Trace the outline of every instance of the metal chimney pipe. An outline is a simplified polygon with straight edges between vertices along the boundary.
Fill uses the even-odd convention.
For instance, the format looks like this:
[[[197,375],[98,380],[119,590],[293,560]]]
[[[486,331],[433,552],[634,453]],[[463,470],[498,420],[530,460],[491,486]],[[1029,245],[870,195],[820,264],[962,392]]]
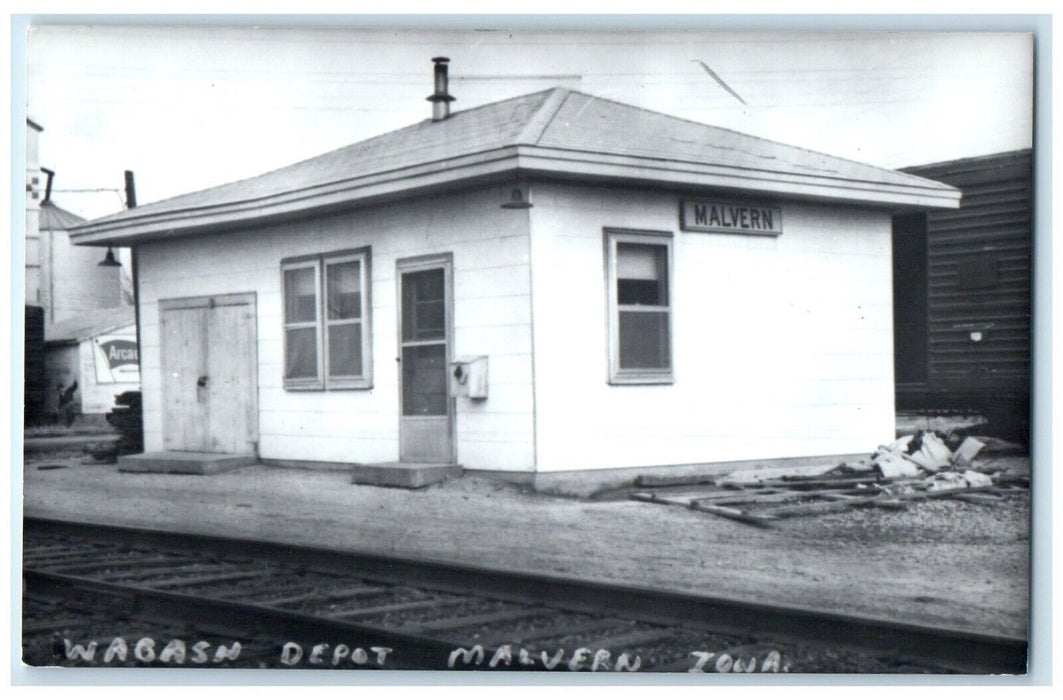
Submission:
[[[126,205],[128,209],[133,209],[137,206],[133,171],[125,170],[124,174],[126,201]]]
[[[49,203],[55,172],[47,168],[41,167],[40,170],[47,175],[45,194],[41,202],[41,204]]]
[[[441,121],[449,118],[449,103],[456,99],[448,93],[448,69],[449,57],[436,57],[432,59],[434,65],[434,93],[425,99],[433,103],[432,121]]]

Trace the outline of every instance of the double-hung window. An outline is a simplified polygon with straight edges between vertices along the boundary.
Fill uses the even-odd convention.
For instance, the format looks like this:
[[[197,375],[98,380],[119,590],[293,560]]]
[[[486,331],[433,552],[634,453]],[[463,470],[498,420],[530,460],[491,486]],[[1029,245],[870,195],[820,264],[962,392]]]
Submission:
[[[356,251],[286,259],[282,262],[284,321],[284,384],[289,389],[371,388],[370,300],[370,256],[368,248]]]
[[[670,233],[606,230],[605,234],[608,287],[609,324],[610,384],[645,384],[673,382],[671,339],[671,282],[672,238]]]

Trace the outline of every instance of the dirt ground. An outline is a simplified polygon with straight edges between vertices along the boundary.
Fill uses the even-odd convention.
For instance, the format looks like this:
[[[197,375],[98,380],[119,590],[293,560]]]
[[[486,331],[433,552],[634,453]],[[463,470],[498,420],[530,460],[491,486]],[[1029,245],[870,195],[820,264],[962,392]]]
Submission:
[[[766,530],[685,509],[623,500],[595,501],[546,496],[515,485],[465,477],[417,491],[351,485],[347,474],[255,466],[213,476],[119,473],[114,465],[85,465],[79,452],[28,455],[24,476],[24,514],[205,533],[264,538],[301,544],[459,562],[547,574],[594,578],[606,581],[906,621],[1025,636],[1029,606],[1029,496],[1024,491],[991,506],[943,499],[916,503],[906,511],[861,510],[784,520],[777,529]],[[1028,457],[997,457],[998,465],[1028,474]]]

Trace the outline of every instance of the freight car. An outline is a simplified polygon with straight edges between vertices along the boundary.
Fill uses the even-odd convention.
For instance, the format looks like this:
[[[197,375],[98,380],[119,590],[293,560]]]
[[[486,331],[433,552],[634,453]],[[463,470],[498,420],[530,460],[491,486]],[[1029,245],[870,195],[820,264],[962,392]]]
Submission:
[[[963,191],[960,209],[894,216],[893,225],[894,318],[896,397],[898,410],[937,412],[975,412],[984,414],[1001,437],[1028,441],[1031,375],[1032,160],[1031,149],[907,168],[903,171],[952,185]]]
[[[26,304],[25,308],[24,333],[24,425],[29,426],[38,424],[41,420],[43,411],[45,394],[44,349],[44,310],[42,306]]]

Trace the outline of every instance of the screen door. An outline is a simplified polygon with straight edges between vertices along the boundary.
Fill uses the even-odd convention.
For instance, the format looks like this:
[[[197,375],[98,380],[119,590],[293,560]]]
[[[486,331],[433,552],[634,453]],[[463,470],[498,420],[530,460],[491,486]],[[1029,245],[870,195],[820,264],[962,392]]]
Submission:
[[[453,399],[448,395],[452,305],[450,256],[435,258],[398,262],[398,272],[400,317],[399,321],[401,422],[400,429],[400,460],[408,462],[450,463],[454,461],[453,436]]]

